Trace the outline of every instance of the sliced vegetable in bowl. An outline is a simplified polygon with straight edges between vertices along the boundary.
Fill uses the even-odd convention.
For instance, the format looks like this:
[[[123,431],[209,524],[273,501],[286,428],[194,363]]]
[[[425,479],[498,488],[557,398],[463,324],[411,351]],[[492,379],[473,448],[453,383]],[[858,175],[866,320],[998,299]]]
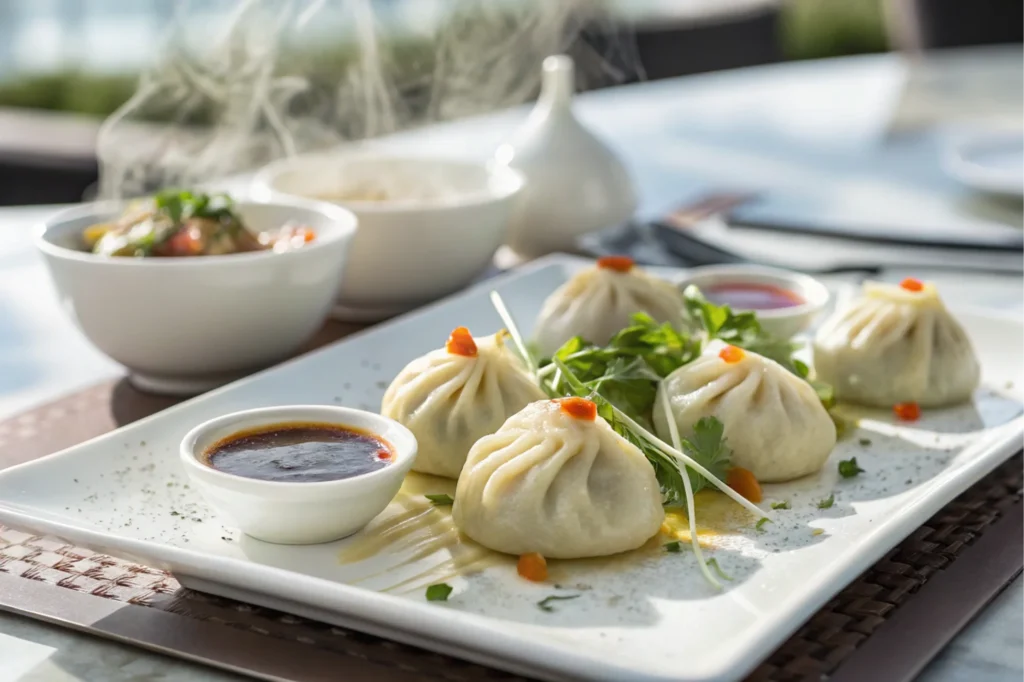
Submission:
[[[165,190],[152,197],[131,203],[120,216],[111,221],[90,225],[82,233],[83,247],[94,254],[115,257],[180,257],[222,255],[267,250],[278,252],[299,248],[315,239],[315,231],[310,227],[289,222],[275,230],[256,232],[249,227],[237,211],[234,200],[226,194],[211,195],[184,190]]]

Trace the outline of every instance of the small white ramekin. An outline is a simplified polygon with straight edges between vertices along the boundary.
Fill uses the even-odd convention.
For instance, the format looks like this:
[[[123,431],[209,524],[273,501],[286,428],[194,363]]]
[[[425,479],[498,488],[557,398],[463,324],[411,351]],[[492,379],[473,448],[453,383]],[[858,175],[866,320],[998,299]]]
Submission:
[[[417,442],[410,430],[393,420],[368,411],[333,406],[301,405],[246,410],[212,419],[192,429],[180,444],[180,457],[186,472],[208,502],[244,533],[259,540],[279,544],[315,544],[339,540],[358,531],[384,510],[397,493],[417,454]],[[210,446],[235,433],[261,427],[297,422],[316,422],[355,428],[378,436],[392,446],[393,460],[385,467],[346,479],[317,482],[281,482],[252,479],[220,471],[203,462],[203,455]]]
[[[807,275],[787,270],[757,265],[716,265],[699,267],[689,270],[679,284],[681,290],[690,285],[703,289],[726,284],[745,284],[770,285],[794,292],[802,298],[805,303],[790,307],[755,311],[763,329],[780,338],[790,338],[808,329],[815,319],[826,307],[830,299],[830,293],[827,287],[816,279]]]

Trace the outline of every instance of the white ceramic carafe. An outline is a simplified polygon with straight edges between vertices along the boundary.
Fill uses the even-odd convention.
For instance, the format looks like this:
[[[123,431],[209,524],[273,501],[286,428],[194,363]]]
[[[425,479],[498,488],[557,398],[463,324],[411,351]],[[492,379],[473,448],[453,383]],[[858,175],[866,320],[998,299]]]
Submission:
[[[522,127],[495,153],[495,160],[525,174],[527,182],[516,218],[510,226],[506,243],[520,256],[530,258],[561,250],[571,250],[579,235],[618,225],[631,217],[636,207],[636,196],[628,173],[614,154],[574,117],[571,106],[574,93],[574,64],[569,56],[559,55],[544,59],[541,91],[538,101]]]

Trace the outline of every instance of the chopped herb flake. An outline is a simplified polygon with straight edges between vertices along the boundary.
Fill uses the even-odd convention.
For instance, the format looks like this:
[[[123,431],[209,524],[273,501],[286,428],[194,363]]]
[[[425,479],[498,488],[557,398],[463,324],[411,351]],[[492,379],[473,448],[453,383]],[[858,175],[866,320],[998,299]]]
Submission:
[[[772,523],[770,519],[766,517],[762,517],[755,525],[755,529],[759,531],[764,531],[764,525],[768,523]]]
[[[569,600],[577,598],[581,595],[575,594],[573,595],[551,595],[538,602],[537,605],[540,609],[546,612],[553,612],[554,609],[550,602]]]
[[[834,503],[834,493],[827,498],[817,502],[817,509],[828,509],[833,507]]]
[[[791,508],[790,503],[787,499],[783,501],[775,502],[771,503],[771,508],[774,510],[787,510]]]
[[[678,553],[682,551],[682,546],[680,541],[674,541],[664,544],[663,546],[666,552],[673,553]]]
[[[729,581],[733,581],[733,578],[724,572],[719,565],[716,558],[712,558],[707,560],[707,565],[711,568],[723,579]]]
[[[843,460],[838,463],[838,471],[843,478],[852,478],[865,471],[857,464],[856,456],[848,460]]]
[[[858,443],[862,446],[866,447],[872,445],[872,441],[868,438],[859,438]]]
[[[453,590],[451,586],[445,583],[441,583],[437,584],[431,585],[426,588],[426,597],[427,601],[447,601],[449,596]]]
[[[452,497],[446,494],[429,494],[424,496],[435,506],[451,506],[454,501]]]

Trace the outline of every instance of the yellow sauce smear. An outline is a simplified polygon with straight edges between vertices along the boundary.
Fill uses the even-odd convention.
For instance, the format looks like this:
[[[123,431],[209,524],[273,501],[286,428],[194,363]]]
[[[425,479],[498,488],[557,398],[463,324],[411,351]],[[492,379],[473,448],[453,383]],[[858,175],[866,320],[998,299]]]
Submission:
[[[715,490],[702,490],[694,495],[698,542],[704,548],[715,548],[717,539],[738,532],[744,528],[749,528],[752,522],[750,514],[727,496]],[[684,508],[668,511],[661,530],[663,535],[688,543],[692,541],[689,526],[689,521]]]
[[[493,565],[514,564],[515,558],[489,550],[461,535],[451,519],[451,506],[436,506],[424,496],[430,494],[447,494],[454,497],[455,481],[414,473],[409,473],[398,495],[385,512],[368,527],[348,541],[339,552],[339,562],[344,565],[356,564],[385,554],[394,555],[395,562],[357,579],[354,585],[394,573],[396,568],[421,563],[414,571],[384,588],[384,592],[406,592],[462,576],[479,572]],[[437,561],[427,561],[436,555]]]
[[[517,558],[487,549],[462,535],[454,525],[450,506],[436,506],[424,496],[442,494],[454,497],[455,481],[411,472],[407,477],[398,495],[384,513],[365,529],[353,537],[339,550],[338,559],[342,565],[351,566],[389,554],[394,559],[351,582],[356,585],[394,575],[396,581],[380,589],[385,592],[402,593],[422,589],[429,585],[480,572],[492,566],[503,565],[513,569]],[[668,511],[660,533],[637,550],[609,557],[549,562],[549,582],[571,582],[580,569],[624,570],[631,563],[651,553],[662,552],[666,537],[690,543],[688,520],[684,511]],[[707,490],[695,494],[698,539],[703,547],[714,548],[716,539],[752,525],[750,515],[726,496],[716,491]],[[414,566],[410,572],[398,569]]]

